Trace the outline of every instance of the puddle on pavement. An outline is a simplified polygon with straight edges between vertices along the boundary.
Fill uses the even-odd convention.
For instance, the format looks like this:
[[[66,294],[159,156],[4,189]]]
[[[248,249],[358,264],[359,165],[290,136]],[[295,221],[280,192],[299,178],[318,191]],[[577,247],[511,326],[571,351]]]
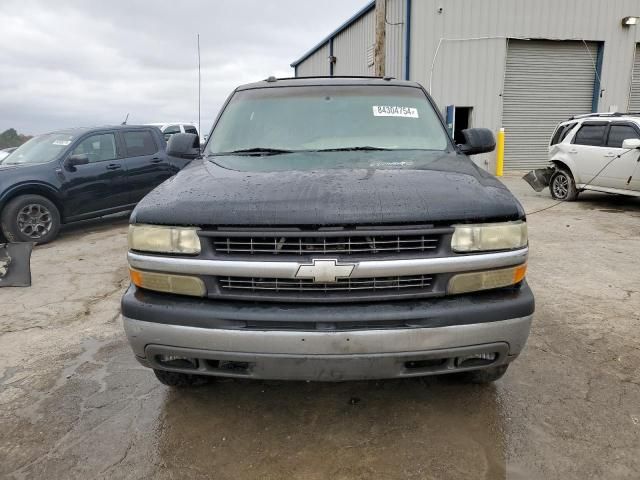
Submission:
[[[419,477],[434,475],[438,478],[506,478],[504,422],[495,386],[477,387],[457,383],[453,380],[432,378],[374,382],[325,383],[225,381],[195,390],[169,390],[162,414],[162,435],[159,441],[159,459],[172,470],[190,469],[191,474],[204,478],[214,470],[223,478],[358,478]]]

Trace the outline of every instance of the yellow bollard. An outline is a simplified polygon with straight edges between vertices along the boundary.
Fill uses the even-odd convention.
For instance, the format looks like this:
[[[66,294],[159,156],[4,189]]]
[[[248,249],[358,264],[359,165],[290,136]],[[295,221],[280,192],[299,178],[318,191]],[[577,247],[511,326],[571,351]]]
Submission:
[[[500,127],[497,137],[496,160],[496,176],[500,177],[503,176],[504,164],[504,157],[505,135],[505,129]]]

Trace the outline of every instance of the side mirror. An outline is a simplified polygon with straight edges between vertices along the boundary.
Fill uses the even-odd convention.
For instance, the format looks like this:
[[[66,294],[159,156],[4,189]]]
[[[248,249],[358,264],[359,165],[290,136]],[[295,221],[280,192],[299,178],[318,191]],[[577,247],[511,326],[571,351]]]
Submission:
[[[491,130],[484,128],[472,128],[461,131],[466,143],[458,145],[461,152],[467,155],[472,155],[490,152],[495,150],[496,144],[495,138],[493,133]]]
[[[622,148],[631,150],[632,149],[640,149],[640,139],[634,138],[630,138],[632,139],[625,139],[622,144]]]
[[[76,154],[68,157],[65,161],[65,166],[69,168],[73,168],[79,165],[85,165],[89,163],[89,157],[85,154]]]
[[[172,135],[168,142],[167,149],[167,155],[185,159],[194,159],[200,156],[199,139],[197,134],[181,133]]]

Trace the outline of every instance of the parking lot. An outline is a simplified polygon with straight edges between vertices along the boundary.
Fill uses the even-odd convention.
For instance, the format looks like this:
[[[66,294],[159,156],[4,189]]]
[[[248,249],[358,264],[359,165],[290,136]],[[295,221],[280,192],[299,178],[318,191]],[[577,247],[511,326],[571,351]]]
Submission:
[[[470,386],[445,378],[325,384],[307,383],[224,381],[189,390],[173,390],[158,383],[152,373],[136,363],[126,342],[119,317],[119,300],[128,283],[125,255],[127,219],[123,217],[69,227],[56,242],[35,249],[32,260],[33,287],[0,289],[0,478],[262,478],[267,479],[448,478],[638,478],[640,458],[640,200],[584,193],[578,203],[566,203],[529,217],[530,259],[528,279],[536,295],[537,309],[529,345],[502,380],[492,386]],[[504,179],[530,212],[553,204],[547,192],[536,193],[516,175]]]

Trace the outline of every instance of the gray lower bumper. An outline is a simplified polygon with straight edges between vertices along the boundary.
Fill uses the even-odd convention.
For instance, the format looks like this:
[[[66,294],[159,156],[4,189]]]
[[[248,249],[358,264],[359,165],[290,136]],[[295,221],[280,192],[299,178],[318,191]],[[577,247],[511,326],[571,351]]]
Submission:
[[[143,365],[153,368],[209,375],[269,379],[338,381],[343,380],[405,377],[446,373],[474,369],[479,366],[460,366],[460,358],[481,353],[496,353],[496,360],[481,368],[508,363],[518,355],[524,346],[529,333],[532,316],[500,321],[430,328],[347,331],[273,331],[212,329],[147,322],[123,317],[124,327],[135,354]],[[167,367],[157,358],[161,355],[172,355],[197,359],[197,369]]]

